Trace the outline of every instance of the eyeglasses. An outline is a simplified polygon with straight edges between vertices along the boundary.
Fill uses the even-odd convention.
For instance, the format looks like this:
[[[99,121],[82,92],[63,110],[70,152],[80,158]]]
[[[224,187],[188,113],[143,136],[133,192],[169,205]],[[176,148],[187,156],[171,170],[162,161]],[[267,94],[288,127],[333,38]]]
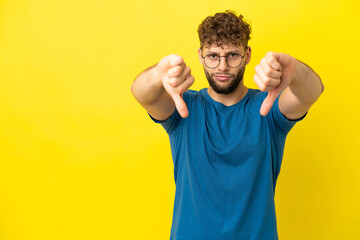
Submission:
[[[230,53],[224,56],[220,56],[216,54],[212,53],[201,57],[204,59],[204,62],[207,67],[212,69],[217,67],[219,66],[221,57],[225,57],[227,65],[232,68],[235,68],[240,66],[245,55],[244,53],[243,57],[241,54],[237,53]]]

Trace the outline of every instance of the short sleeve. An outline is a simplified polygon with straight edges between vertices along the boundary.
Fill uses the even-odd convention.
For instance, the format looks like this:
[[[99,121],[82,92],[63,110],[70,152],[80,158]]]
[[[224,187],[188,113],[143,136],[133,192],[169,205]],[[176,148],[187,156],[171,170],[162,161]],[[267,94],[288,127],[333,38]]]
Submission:
[[[269,114],[271,115],[274,121],[275,126],[282,131],[282,133],[286,135],[296,123],[304,119],[307,114],[307,113],[302,116],[301,118],[293,120],[291,120],[285,117],[281,112],[279,106],[279,100],[280,94],[274,103],[274,104]]]
[[[166,131],[169,135],[173,130],[174,128],[178,123],[181,118],[180,114],[178,112],[175,107],[175,110],[173,114],[167,119],[163,121],[158,120],[154,118],[148,113],[148,114],[152,120],[156,123],[158,123],[162,125],[162,126]]]
[[[167,119],[163,121],[158,120],[154,118],[149,114],[150,118],[156,123],[158,123],[162,125],[162,126],[166,131],[169,134],[176,129],[182,119],[182,118],[175,107],[174,113]],[[183,93],[183,96],[182,96],[189,110],[191,101],[189,100],[193,97],[193,93],[196,91],[190,90],[186,91],[188,92]]]

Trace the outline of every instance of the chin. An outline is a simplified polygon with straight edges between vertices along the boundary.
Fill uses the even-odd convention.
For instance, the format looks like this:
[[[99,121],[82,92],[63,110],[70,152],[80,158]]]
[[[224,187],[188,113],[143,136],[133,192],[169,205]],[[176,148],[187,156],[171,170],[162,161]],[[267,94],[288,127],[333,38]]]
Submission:
[[[232,93],[236,88],[237,90],[238,85],[242,82],[244,73],[245,71],[245,65],[243,68],[239,70],[239,71],[236,75],[234,74],[233,73],[232,78],[229,83],[224,86],[222,86],[215,81],[214,77],[207,72],[205,68],[204,67],[205,74],[210,86],[216,93],[221,94],[228,94]]]
[[[241,82],[243,79],[243,73],[242,75],[240,71],[239,74],[235,77],[234,75],[230,82],[226,84],[220,84],[215,81],[215,79],[206,72],[205,73],[210,86],[216,93],[221,94],[229,94],[236,90],[238,86]]]
[[[234,81],[224,86],[219,86],[221,85],[214,83],[216,84],[210,84],[210,85],[215,92],[219,94],[229,94],[233,92],[238,86],[240,82],[236,82]]]

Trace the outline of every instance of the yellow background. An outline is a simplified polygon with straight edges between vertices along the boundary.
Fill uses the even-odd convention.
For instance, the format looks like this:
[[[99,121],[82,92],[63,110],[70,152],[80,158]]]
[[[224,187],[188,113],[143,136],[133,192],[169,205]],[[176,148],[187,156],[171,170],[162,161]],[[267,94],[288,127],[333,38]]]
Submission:
[[[191,68],[196,81],[192,89],[208,87],[197,54],[199,43],[196,30],[200,22],[207,16],[230,8],[249,19],[253,28],[252,38],[249,43],[253,50],[252,59],[245,74],[245,84],[255,88],[252,78],[255,66],[268,51],[285,52],[307,63],[314,68],[323,79],[325,92],[311,110],[305,120],[296,125],[288,136],[282,168],[278,181],[275,197],[280,240],[360,239],[360,161],[359,67],[359,2],[354,0],[291,0],[173,1],[59,0],[1,0],[0,5],[0,240],[99,239],[169,239],[175,187],[168,138],[161,126],[154,124],[130,93],[130,84],[139,72],[170,54],[180,54]]]

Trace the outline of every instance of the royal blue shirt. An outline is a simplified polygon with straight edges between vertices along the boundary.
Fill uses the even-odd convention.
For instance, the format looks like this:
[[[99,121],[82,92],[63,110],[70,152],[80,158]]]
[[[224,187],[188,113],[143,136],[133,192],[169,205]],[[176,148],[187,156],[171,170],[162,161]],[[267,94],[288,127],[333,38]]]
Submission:
[[[276,181],[280,171],[286,135],[296,122],[285,118],[278,108],[278,98],[268,115],[264,117],[259,114],[260,107],[267,94],[251,88],[241,101],[231,106],[226,106],[212,99],[208,94],[207,89],[197,91],[189,90],[182,95],[189,111],[189,116],[183,120],[176,110],[167,121],[152,120],[161,124],[169,135],[173,160],[176,189],[170,240],[278,240],[274,198]]]

